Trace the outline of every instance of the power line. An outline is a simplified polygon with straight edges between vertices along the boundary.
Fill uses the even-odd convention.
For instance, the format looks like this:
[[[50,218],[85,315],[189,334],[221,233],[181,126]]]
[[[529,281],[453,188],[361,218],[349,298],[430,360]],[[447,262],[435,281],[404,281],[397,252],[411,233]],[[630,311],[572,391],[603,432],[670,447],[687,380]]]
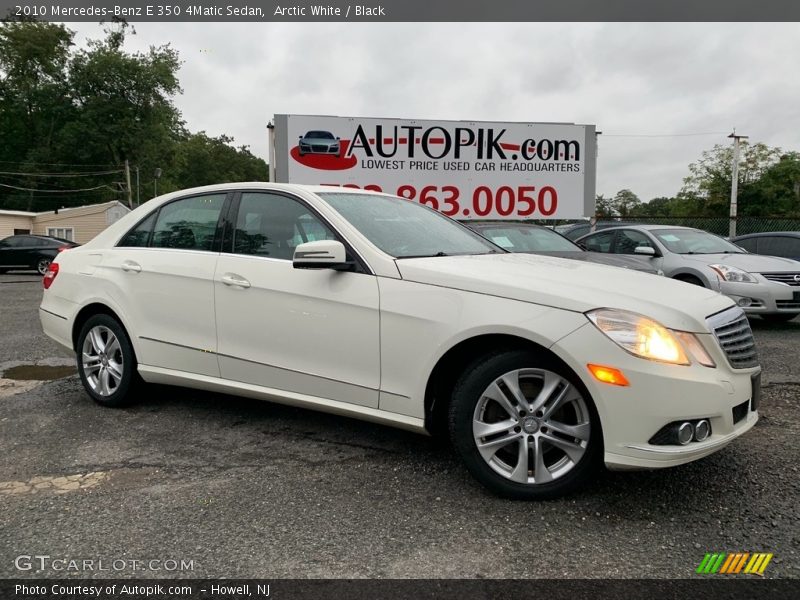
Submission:
[[[727,132],[707,132],[689,133],[667,134],[608,134],[604,132],[602,134],[603,137],[643,137],[647,138],[668,137],[682,137],[705,136],[725,135]]]
[[[82,167],[91,167],[114,168],[118,168],[118,165],[102,164],[97,163],[93,164],[87,163],[49,163],[30,161],[4,161],[0,160],[0,163],[5,164],[28,165],[57,166]]]
[[[0,187],[4,187],[16,190],[43,193],[72,193],[93,191],[105,188],[118,193],[119,191],[107,185],[101,185],[91,188],[77,189],[63,190],[65,189],[57,190],[48,190],[44,189],[20,187],[2,183],[0,183]]]
[[[0,171],[0,175],[9,175],[31,177],[73,177],[92,176],[96,176],[120,173],[125,172],[121,169],[117,170],[101,171],[76,173],[41,173],[19,172],[14,172]]]

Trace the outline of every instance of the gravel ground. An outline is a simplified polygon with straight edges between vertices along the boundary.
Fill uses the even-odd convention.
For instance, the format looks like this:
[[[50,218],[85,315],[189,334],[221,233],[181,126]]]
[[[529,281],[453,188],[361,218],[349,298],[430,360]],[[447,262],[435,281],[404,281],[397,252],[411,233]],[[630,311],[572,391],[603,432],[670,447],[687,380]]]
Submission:
[[[368,423],[262,402],[171,388],[151,388],[139,404],[127,410],[105,410],[89,400],[75,376],[42,382],[0,382],[0,577],[58,577],[66,574],[49,569],[19,572],[13,564],[18,555],[48,555],[55,558],[129,561],[122,570],[82,572],[80,577],[380,577],[385,578],[690,577],[706,551],[762,551],[775,553],[767,577],[800,577],[800,424],[800,368],[796,365],[800,321],[777,326],[752,321],[765,370],[762,419],[754,430],[722,451],[697,463],[657,472],[598,473],[596,482],[577,496],[541,503],[512,502],[493,497],[472,480],[446,445],[432,439]],[[4,274],[0,279],[0,371],[23,364],[64,365],[66,356],[40,332],[37,311],[41,290],[38,278]],[[144,571],[130,560],[193,561],[191,571]]]

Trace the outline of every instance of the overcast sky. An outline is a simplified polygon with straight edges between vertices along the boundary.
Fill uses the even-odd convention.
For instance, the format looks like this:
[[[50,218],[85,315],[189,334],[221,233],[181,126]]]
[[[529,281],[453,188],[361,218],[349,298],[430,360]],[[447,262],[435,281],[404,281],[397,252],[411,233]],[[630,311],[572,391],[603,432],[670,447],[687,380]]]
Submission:
[[[131,51],[171,42],[184,60],[179,76],[184,93],[175,100],[190,130],[232,135],[237,145],[247,144],[256,155],[268,159],[266,124],[275,113],[471,120],[548,121],[596,124],[602,134],[599,149],[597,191],[608,196],[628,187],[644,200],[678,193],[689,164],[716,143],[726,143],[731,129],[772,146],[800,151],[800,24],[457,24],[137,23],[127,45]],[[79,43],[102,34],[99,24],[71,23]],[[624,135],[696,134],[713,134],[672,137],[616,137]]]

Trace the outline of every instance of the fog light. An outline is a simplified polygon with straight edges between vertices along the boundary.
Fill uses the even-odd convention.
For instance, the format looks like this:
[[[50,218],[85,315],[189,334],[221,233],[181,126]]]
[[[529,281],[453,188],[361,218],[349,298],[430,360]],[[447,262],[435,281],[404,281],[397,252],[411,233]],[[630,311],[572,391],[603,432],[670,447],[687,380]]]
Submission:
[[[691,442],[694,436],[694,428],[691,422],[684,422],[678,426],[677,432],[677,436],[679,444],[685,445]]]
[[[710,423],[706,418],[702,420],[698,421],[694,428],[694,440],[698,442],[702,442],[708,438],[711,432]]]
[[[737,304],[741,307],[747,307],[751,305],[752,303],[752,298],[742,297],[737,302]]]

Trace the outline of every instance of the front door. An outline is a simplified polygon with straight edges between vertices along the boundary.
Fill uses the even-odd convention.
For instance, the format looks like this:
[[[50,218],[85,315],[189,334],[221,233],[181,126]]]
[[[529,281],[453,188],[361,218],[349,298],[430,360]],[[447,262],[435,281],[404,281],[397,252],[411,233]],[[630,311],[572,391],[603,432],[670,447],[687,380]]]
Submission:
[[[219,362],[222,377],[283,391],[377,408],[380,378],[379,337],[379,296],[376,276],[363,272],[341,272],[328,269],[294,269],[292,263],[293,250],[299,243],[336,238],[330,228],[299,199],[275,192],[243,192],[235,201],[231,213],[232,235],[226,237],[226,250],[220,256],[215,273],[215,291]]]

